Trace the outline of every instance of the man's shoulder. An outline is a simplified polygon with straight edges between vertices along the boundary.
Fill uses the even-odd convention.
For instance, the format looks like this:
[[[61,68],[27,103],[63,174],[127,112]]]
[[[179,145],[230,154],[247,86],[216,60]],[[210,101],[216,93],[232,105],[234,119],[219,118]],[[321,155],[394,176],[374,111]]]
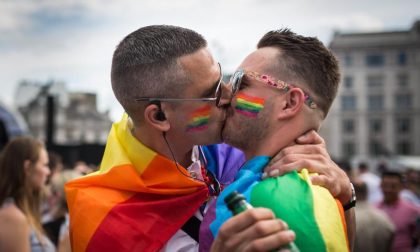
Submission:
[[[417,206],[411,202],[401,199],[400,200],[400,205],[404,208],[411,213],[419,215],[420,213],[420,207]]]
[[[370,205],[370,203],[364,201],[360,202],[359,202],[356,208],[356,221],[359,218],[363,219],[363,217],[366,222],[372,221],[370,222],[376,222],[386,224],[392,223],[387,214],[381,210],[374,206]]]

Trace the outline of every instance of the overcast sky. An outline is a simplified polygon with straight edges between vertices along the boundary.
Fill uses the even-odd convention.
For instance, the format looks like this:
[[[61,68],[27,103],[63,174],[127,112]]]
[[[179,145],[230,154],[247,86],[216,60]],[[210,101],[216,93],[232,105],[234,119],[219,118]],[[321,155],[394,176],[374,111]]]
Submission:
[[[0,100],[12,105],[17,83],[23,79],[38,81],[56,80],[66,82],[70,91],[86,91],[98,93],[98,104],[101,111],[109,109],[114,120],[119,118],[122,110],[112,94],[109,75],[112,55],[116,45],[124,36],[140,27],[153,24],[170,24],[190,28],[202,34],[208,41],[215,58],[221,62],[225,72],[233,71],[240,62],[242,58],[254,49],[257,41],[267,31],[284,27],[288,27],[298,33],[317,37],[327,44],[331,41],[335,29],[345,32],[360,32],[409,29],[416,19],[420,19],[420,0],[355,0],[349,1],[331,0],[152,0],[17,0],[0,0]]]

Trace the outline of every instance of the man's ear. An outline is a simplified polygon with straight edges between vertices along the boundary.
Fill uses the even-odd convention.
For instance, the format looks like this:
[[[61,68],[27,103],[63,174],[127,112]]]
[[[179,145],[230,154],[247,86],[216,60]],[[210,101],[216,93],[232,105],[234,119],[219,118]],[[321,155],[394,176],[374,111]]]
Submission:
[[[279,115],[280,119],[284,119],[293,117],[294,116],[299,113],[305,101],[305,95],[301,89],[299,88],[291,88],[285,95],[285,99],[282,105],[281,113]]]
[[[158,130],[164,132],[168,131],[170,128],[170,124],[166,117],[165,113],[160,106],[159,106],[155,104],[150,104],[145,108],[144,113],[145,122],[149,124]]]

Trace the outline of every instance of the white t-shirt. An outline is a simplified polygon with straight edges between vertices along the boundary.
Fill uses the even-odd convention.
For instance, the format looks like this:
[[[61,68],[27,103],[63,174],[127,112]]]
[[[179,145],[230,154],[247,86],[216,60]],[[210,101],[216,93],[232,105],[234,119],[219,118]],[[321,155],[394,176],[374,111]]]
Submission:
[[[383,197],[382,191],[380,187],[381,180],[380,177],[370,172],[367,172],[360,175],[360,179],[367,184],[368,194],[367,200],[370,204],[374,204],[378,203],[382,201]]]

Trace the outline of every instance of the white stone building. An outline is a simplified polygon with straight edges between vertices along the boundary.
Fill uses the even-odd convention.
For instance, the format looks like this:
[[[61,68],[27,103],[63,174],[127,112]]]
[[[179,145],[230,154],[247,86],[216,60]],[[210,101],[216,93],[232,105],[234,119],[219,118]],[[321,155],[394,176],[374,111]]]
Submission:
[[[416,21],[410,30],[368,33],[335,34],[330,47],[340,61],[340,67],[342,75],[339,91],[321,131],[321,135],[326,139],[328,149],[332,157],[339,159],[353,157],[366,158],[377,158],[381,156],[404,155],[420,155],[420,21]]]

